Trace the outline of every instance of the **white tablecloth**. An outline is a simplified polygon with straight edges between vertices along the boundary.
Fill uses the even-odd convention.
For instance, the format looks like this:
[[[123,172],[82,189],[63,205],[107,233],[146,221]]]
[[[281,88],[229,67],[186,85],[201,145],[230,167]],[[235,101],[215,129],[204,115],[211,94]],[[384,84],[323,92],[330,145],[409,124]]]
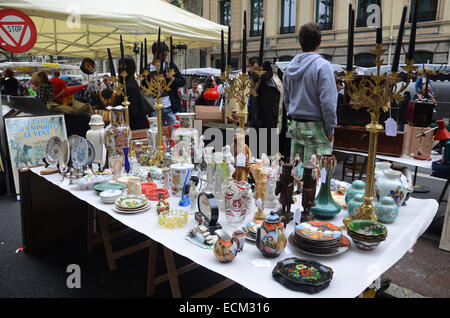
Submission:
[[[430,225],[438,209],[438,203],[434,200],[420,200],[411,198],[406,207],[401,207],[398,219],[392,224],[388,225],[388,236],[386,241],[381,243],[375,250],[369,251],[360,250],[353,243],[349,250],[342,254],[334,257],[314,257],[298,253],[288,244],[284,253],[276,259],[266,259],[252,242],[246,241],[243,249],[230,264],[222,264],[216,259],[212,250],[203,249],[191,243],[185,239],[185,234],[196,222],[193,216],[189,216],[189,221],[185,228],[179,229],[166,229],[158,225],[156,211],[156,202],[152,202],[152,208],[146,212],[137,214],[122,214],[114,212],[111,205],[103,204],[94,190],[80,190],[74,185],[62,187],[81,200],[86,202],[98,209],[107,213],[120,222],[162,244],[173,251],[190,259],[203,267],[218,273],[265,297],[272,298],[319,297],[357,297],[375,280],[384,272],[396,263],[406,252],[412,248],[416,241]],[[289,257],[297,257],[305,259],[312,259],[332,268],[334,272],[334,276],[328,288],[317,294],[311,295],[287,289],[272,278],[272,271],[277,262]],[[339,226],[343,225],[342,220],[348,216],[346,209],[341,211],[331,222]],[[235,228],[229,226],[226,221],[225,214],[220,212],[219,222],[230,235]],[[61,188],[61,176],[57,175],[41,176]],[[171,196],[168,200],[172,208],[187,209],[178,206],[179,197]],[[257,267],[251,262],[262,258],[269,266],[265,267]],[[291,221],[286,230],[287,234],[293,233],[294,225]],[[255,209],[247,217],[246,221],[251,221]],[[31,168],[38,176],[41,168]],[[299,207],[299,199],[291,211]]]

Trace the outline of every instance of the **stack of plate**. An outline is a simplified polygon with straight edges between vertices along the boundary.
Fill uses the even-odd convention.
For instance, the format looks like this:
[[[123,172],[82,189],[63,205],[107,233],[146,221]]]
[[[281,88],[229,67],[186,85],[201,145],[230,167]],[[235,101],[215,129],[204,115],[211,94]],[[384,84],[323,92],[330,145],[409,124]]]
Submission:
[[[350,245],[350,240],[344,235],[342,233],[339,227],[333,224],[325,222],[310,221],[299,224],[295,229],[294,233],[289,236],[289,242],[299,251],[306,254],[318,256],[333,256],[341,254],[349,249]]]
[[[116,189],[110,189],[100,192],[99,196],[100,196],[102,202],[106,204],[114,204],[116,200],[120,198],[122,196],[123,192],[122,190]]]
[[[371,250],[377,247],[382,241],[386,240],[387,234],[387,227],[384,225],[378,222],[367,220],[355,220],[348,224],[347,234],[352,238],[355,243],[360,249],[367,250]]]
[[[244,227],[242,227],[242,229],[246,235],[245,237],[250,241],[256,242],[257,233],[257,229],[262,225],[254,222],[250,222]]]
[[[297,258],[289,258],[279,262],[278,262],[272,273],[275,280],[276,280],[284,286],[295,291],[299,291],[311,294],[317,293],[327,288],[329,285],[333,277],[333,271],[331,268],[317,262],[310,260],[304,260]]]
[[[104,191],[109,190],[123,190],[127,187],[123,184],[115,181],[111,181],[109,182],[105,182],[99,183],[94,186],[94,190],[99,194]]]
[[[145,196],[139,195],[128,195],[119,198],[116,200],[114,205],[113,210],[120,213],[137,213],[145,211],[150,208],[150,202]]]

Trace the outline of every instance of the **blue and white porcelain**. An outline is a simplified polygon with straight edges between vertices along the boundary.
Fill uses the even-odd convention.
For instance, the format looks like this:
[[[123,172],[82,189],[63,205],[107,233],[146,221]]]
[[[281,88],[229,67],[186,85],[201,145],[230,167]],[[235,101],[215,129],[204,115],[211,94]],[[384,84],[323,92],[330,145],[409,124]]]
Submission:
[[[383,197],[380,202],[377,203],[375,207],[375,213],[377,217],[379,222],[386,223],[393,223],[396,219],[398,217],[399,209],[398,205],[396,203],[392,197]]]
[[[76,168],[81,168],[87,163],[89,155],[89,147],[87,142],[86,139],[80,136],[76,136],[72,139],[71,156],[73,164]]]
[[[345,198],[345,202],[348,206],[348,204],[356,194],[364,194],[365,192],[365,182],[361,180],[355,180],[349,188],[347,189]]]
[[[88,156],[87,160],[86,165],[91,166],[95,158],[95,148],[93,144],[93,143],[86,139],[86,141],[88,145]]]
[[[364,195],[360,193],[358,193],[348,202],[347,207],[347,209],[349,216],[353,216],[358,212],[359,208],[364,202]]]

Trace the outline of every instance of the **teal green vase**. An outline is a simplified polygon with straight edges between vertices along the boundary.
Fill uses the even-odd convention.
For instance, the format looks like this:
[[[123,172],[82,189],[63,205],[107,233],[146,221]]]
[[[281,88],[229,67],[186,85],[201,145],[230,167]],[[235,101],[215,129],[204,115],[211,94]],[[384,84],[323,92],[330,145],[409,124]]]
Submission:
[[[326,179],[324,180],[323,175],[321,176],[322,182],[319,193],[315,200],[315,205],[311,209],[312,214],[317,218],[322,219],[331,219],[341,211],[341,207],[333,198],[331,193],[330,186],[331,178],[336,166],[336,158],[333,156],[323,156],[319,158],[319,167],[322,173],[326,170]]]

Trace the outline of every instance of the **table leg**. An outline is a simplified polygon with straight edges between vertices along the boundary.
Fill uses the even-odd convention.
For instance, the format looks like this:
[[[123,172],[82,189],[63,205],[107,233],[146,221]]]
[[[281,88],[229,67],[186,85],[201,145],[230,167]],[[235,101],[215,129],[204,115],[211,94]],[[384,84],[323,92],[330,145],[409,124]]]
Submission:
[[[439,248],[446,251],[450,251],[450,214],[449,209],[450,211],[450,206],[448,203],[447,205],[446,212],[442,231],[441,235]],[[448,199],[449,201],[450,199],[450,194]],[[447,183],[449,182],[448,180]]]
[[[154,294],[155,284],[156,274],[157,252],[157,243],[152,240],[151,239],[149,250],[149,260],[148,273],[147,292],[147,296],[150,296]]]
[[[176,268],[173,253],[172,251],[164,246],[163,245],[164,254],[166,263],[167,271],[169,277],[169,281],[173,299],[174,298],[181,298],[181,295],[178,280]]]
[[[416,166],[413,180],[413,184],[414,192],[419,193],[427,193],[431,191],[427,188],[427,187],[419,185],[416,184],[417,175],[418,171],[418,166]]]
[[[106,213],[99,211],[98,210],[97,216],[98,218],[101,231],[103,243],[105,248],[105,252],[107,259],[110,271],[112,271],[116,269],[117,268],[115,260],[113,256],[113,251],[112,247],[111,240],[107,223],[107,218]]]
[[[94,231],[94,210],[95,208],[93,206],[89,205],[88,208],[88,215],[87,234],[87,254],[90,255],[93,253],[93,249]]]

